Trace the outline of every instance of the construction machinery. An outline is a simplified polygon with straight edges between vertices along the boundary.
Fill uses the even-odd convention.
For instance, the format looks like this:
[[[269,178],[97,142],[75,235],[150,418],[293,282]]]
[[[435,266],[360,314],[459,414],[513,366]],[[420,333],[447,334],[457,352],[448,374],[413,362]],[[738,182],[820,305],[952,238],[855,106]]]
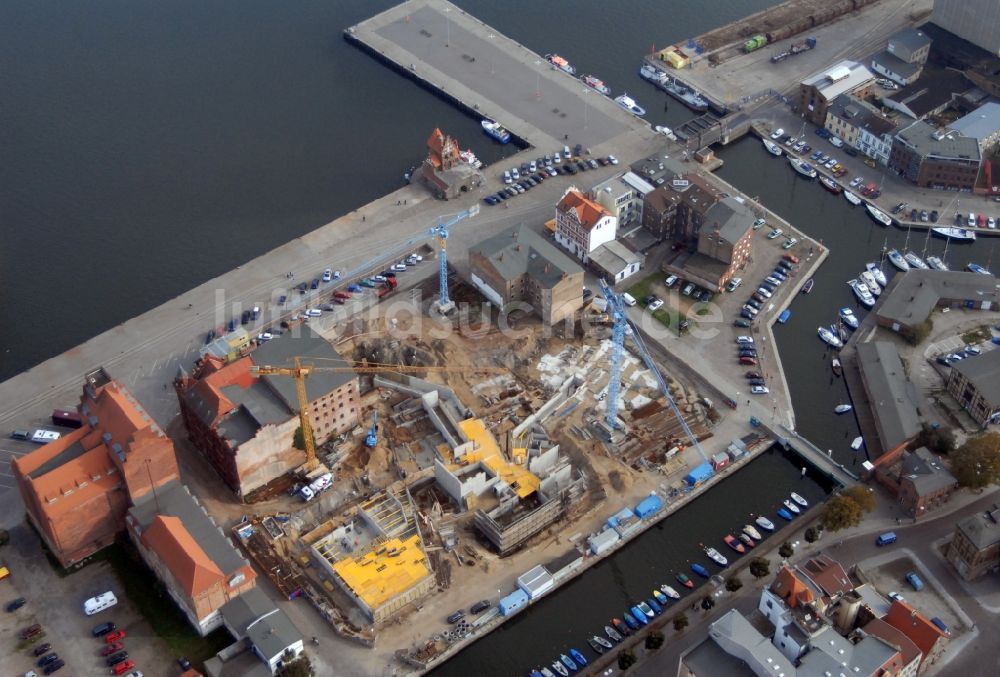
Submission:
[[[432,372],[436,373],[477,371],[486,372],[505,372],[506,369],[499,367],[473,367],[426,365],[410,365],[375,363],[363,361],[351,365],[326,367],[311,364],[303,366],[300,357],[295,356],[292,367],[285,367],[262,365],[253,365],[250,372],[257,376],[270,375],[278,375],[289,376],[295,379],[298,412],[306,456],[306,473],[316,470],[318,465],[312,428],[309,418],[309,402],[304,379],[313,372],[351,372],[360,374],[395,373],[415,373]],[[313,360],[324,358],[309,358]]]
[[[364,443],[367,448],[374,448],[378,443],[378,413],[376,410],[373,415],[372,424],[366,435]]]
[[[445,221],[440,222],[434,227],[430,229],[430,234],[438,237],[440,245],[439,264],[439,276],[440,292],[438,304],[438,308],[441,313],[447,313],[452,307],[448,291],[448,275],[447,266],[446,243],[449,233],[448,229],[452,226],[466,218],[477,215],[480,210],[479,204],[475,204],[467,210],[460,213]]]

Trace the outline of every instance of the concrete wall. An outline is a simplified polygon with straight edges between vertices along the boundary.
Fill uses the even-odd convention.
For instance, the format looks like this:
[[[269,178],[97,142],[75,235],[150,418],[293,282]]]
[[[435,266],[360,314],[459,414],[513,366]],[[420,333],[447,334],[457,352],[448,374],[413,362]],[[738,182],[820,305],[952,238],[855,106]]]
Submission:
[[[303,464],[306,460],[305,452],[292,446],[295,431],[299,426],[299,417],[293,417],[280,424],[263,426],[258,432],[256,436],[239,446],[232,458],[239,481],[240,492],[245,495],[275,478]]]

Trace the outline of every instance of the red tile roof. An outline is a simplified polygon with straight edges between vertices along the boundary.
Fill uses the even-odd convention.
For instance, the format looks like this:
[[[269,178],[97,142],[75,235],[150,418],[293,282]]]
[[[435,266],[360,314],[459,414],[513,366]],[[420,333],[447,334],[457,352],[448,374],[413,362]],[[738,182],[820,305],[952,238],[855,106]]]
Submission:
[[[593,228],[601,218],[611,215],[609,211],[599,204],[585,197],[580,191],[570,189],[557,204],[557,209],[565,213],[572,211],[577,219],[585,229],[589,230]]]
[[[780,597],[790,609],[799,606],[804,606],[813,601],[814,597],[812,592],[804,582],[799,579],[791,568],[785,565],[779,571],[770,587],[771,591]]]
[[[925,657],[930,653],[938,639],[946,635],[928,619],[905,602],[897,600],[892,603],[889,613],[882,619],[887,623],[905,634],[920,650]]]
[[[862,629],[868,634],[877,637],[897,649],[902,657],[903,666],[908,665],[917,657],[922,657],[922,653],[913,641],[898,629],[880,619],[872,619]]]
[[[146,546],[156,553],[188,596],[193,598],[220,582],[224,578],[224,574],[192,537],[178,517],[161,515],[156,517],[143,533],[141,537]]]
[[[806,561],[804,565],[800,567],[801,572],[806,576],[827,595],[832,596],[838,593],[842,594],[854,589],[854,585],[849,579],[847,573],[840,563],[825,554],[821,554]]]

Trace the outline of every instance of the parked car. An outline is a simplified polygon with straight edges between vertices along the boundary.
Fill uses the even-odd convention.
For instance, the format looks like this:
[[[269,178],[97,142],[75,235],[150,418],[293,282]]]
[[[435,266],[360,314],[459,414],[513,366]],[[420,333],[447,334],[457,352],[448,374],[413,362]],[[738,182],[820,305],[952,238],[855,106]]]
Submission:
[[[751,387],[751,394],[769,394],[769,389],[765,386],[756,385]]]
[[[126,636],[126,630],[116,630],[110,633],[105,636],[105,642],[110,643],[117,642],[123,640]]]
[[[474,614],[478,614],[490,608],[491,604],[490,600],[481,600],[473,605],[469,611]]]
[[[923,582],[918,575],[914,572],[908,572],[905,577],[908,583],[917,591],[922,590],[924,586]]]
[[[120,651],[124,649],[123,643],[119,642],[113,642],[115,643],[106,644],[104,648],[101,651],[101,656],[107,657]]]
[[[98,637],[105,636],[117,629],[117,625],[113,622],[106,622],[97,625],[93,628],[92,633],[94,637]]]
[[[5,608],[7,612],[13,612],[23,607],[26,603],[26,599],[22,597],[13,600],[7,604]]]
[[[131,659],[127,659],[111,668],[110,673],[116,675],[122,675],[127,672],[131,670],[135,667],[135,663]]]
[[[128,653],[125,651],[121,651],[106,658],[106,663],[109,667],[114,666],[128,659]]]
[[[664,305],[663,301],[659,299],[655,299],[650,303],[649,303],[647,307],[650,312],[654,312],[660,308]]]
[[[449,624],[453,624],[457,623],[462,620],[465,616],[464,610],[458,610],[447,617],[447,621]]]
[[[44,643],[34,648],[33,653],[34,656],[37,657],[41,656],[47,653],[51,650],[52,646],[50,643]]]
[[[736,319],[733,324],[737,327],[746,328],[750,328],[751,324],[748,320],[744,319]]]
[[[59,660],[59,657],[57,653],[50,653],[37,660],[36,664],[39,667],[44,667]]]
[[[65,662],[61,659],[59,659],[54,662],[46,666],[43,670],[45,675],[50,675],[56,672],[65,666]]]

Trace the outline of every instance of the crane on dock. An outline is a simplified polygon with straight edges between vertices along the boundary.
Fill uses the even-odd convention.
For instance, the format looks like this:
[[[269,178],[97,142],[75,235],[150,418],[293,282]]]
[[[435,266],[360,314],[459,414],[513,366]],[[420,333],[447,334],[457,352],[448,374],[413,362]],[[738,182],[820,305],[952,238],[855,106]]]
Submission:
[[[452,306],[448,291],[448,278],[447,265],[446,242],[449,235],[449,228],[466,218],[472,217],[478,214],[480,210],[479,204],[475,204],[467,210],[455,215],[446,221],[441,221],[434,227],[430,229],[430,234],[438,237],[440,246],[439,261],[439,276],[440,292],[438,304],[439,311],[443,314],[448,312]]]
[[[689,427],[671,394],[665,380],[648,351],[643,340],[637,331],[631,327],[627,318],[623,300],[604,280],[600,280],[600,288],[606,300],[613,319],[611,367],[611,379],[608,386],[606,409],[606,422],[613,430],[619,427],[617,418],[618,398],[620,391],[621,363],[623,352],[626,329],[631,328],[630,334],[646,367],[653,373],[661,392],[667,400],[674,415],[688,439],[705,461],[709,460],[698,440]]]
[[[394,372],[399,373],[420,373],[427,372],[440,373],[478,371],[485,372],[503,372],[507,370],[500,367],[420,365],[373,363],[363,360],[352,365],[345,365],[326,367],[312,364],[302,365],[300,356],[295,356],[291,367],[263,365],[253,365],[250,372],[256,376],[272,375],[291,376],[295,381],[296,394],[300,424],[306,456],[306,472],[313,472],[319,465],[316,455],[315,442],[309,415],[309,402],[305,381],[307,376],[315,372],[373,374]],[[376,429],[377,415],[370,432]],[[308,358],[311,360],[336,358]]]

